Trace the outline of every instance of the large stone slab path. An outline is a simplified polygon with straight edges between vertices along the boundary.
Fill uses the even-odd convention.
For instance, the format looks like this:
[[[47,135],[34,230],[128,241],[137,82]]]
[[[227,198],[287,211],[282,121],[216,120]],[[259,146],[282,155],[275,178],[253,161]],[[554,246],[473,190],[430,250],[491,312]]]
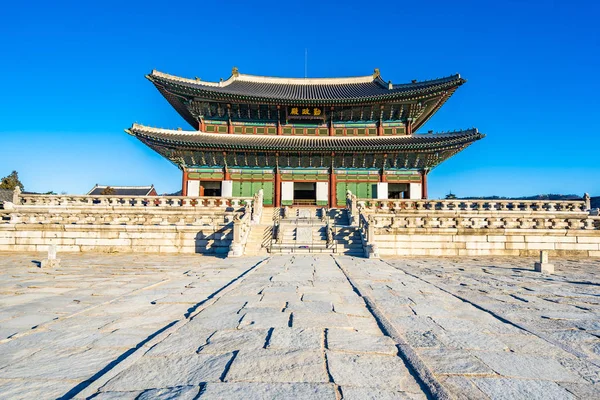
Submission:
[[[556,260],[558,274],[548,276],[532,273],[529,259],[406,259],[372,260],[343,257],[298,255],[228,260],[189,256],[64,255],[61,268],[41,271],[33,262],[35,255],[0,255],[0,398],[187,399],[415,399],[438,398],[488,399],[588,399],[600,397],[600,315],[599,264],[588,260]]]

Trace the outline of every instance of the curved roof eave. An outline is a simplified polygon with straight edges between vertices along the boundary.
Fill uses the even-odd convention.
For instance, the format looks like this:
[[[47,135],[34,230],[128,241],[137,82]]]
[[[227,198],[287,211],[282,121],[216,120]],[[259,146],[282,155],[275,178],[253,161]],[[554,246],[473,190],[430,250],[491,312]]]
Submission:
[[[238,135],[183,131],[155,128],[134,124],[127,132],[145,142],[150,141],[157,145],[214,150],[264,151],[269,152],[283,151],[288,152],[328,152],[345,151],[354,152],[367,151],[376,152],[401,151],[417,151],[430,152],[468,145],[486,136],[473,129],[448,133],[405,136],[342,137],[330,136],[319,137],[263,135],[242,136]]]

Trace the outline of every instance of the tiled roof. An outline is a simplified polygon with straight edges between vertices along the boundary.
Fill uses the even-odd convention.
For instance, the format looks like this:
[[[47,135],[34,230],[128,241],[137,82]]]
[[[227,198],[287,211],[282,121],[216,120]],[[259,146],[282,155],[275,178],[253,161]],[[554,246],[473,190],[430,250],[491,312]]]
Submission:
[[[324,152],[347,151],[351,152],[424,151],[436,151],[467,144],[485,137],[475,129],[466,130],[447,133],[427,134],[407,136],[370,136],[355,137],[323,136],[319,137],[303,136],[249,135],[223,134],[173,130],[147,127],[135,123],[127,132],[145,142],[150,142],[173,147],[231,150],[299,152]]]
[[[247,99],[253,101],[290,103],[297,102],[316,104],[324,104],[372,102],[401,99],[414,99],[432,92],[455,89],[466,81],[457,74],[439,79],[395,85],[385,82],[376,74],[362,77],[340,78],[276,78],[239,74],[235,74],[225,81],[215,83],[183,78],[155,71],[146,76],[162,91],[163,88],[173,93],[184,95],[203,96],[220,100],[240,100]]]
[[[13,190],[5,189],[0,189],[0,204],[2,204],[4,202],[12,202],[13,200]]]
[[[154,189],[154,185],[148,186],[119,186],[101,185],[97,185],[86,194],[91,195],[101,195],[104,190],[108,187],[114,190],[114,195],[119,196],[148,196]]]

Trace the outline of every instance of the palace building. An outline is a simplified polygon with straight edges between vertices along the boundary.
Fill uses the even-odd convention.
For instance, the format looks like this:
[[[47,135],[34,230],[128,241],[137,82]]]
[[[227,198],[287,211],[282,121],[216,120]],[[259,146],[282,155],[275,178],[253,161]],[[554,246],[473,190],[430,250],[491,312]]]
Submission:
[[[154,71],[146,76],[194,130],[169,130],[135,124],[127,131],[176,165],[183,172],[182,191],[183,196],[250,196],[263,188],[265,205],[280,206],[290,205],[345,206],[347,189],[361,198],[384,199],[427,199],[427,175],[430,170],[484,136],[475,129],[441,133],[416,133],[465,81],[459,74],[433,80],[398,84],[383,81],[377,68],[372,75],[346,78],[278,78],[242,74],[234,67],[231,75],[226,81],[208,82],[198,79],[188,79]]]

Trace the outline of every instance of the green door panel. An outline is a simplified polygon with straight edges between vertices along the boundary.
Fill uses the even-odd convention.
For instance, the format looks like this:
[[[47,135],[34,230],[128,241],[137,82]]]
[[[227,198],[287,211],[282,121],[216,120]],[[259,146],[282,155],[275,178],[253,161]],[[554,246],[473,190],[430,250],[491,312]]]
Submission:
[[[258,181],[259,182],[251,182],[252,186],[252,196],[258,193],[261,188],[262,190],[262,182]]]
[[[266,182],[261,182],[263,183],[264,199],[264,204],[267,205],[272,205],[273,203],[274,191],[274,183],[271,181],[264,181]]]
[[[336,185],[336,198],[337,206],[344,206],[346,203],[346,183],[344,182],[337,182]]]
[[[246,182],[241,182],[241,196],[244,197],[252,197],[253,193],[252,192],[252,182],[244,181]]]
[[[241,197],[241,182],[237,181],[233,181],[232,186],[232,196],[235,197]]]
[[[369,184],[364,182],[360,182],[355,185],[357,185],[356,194],[359,199],[367,198],[368,196],[368,188]]]

